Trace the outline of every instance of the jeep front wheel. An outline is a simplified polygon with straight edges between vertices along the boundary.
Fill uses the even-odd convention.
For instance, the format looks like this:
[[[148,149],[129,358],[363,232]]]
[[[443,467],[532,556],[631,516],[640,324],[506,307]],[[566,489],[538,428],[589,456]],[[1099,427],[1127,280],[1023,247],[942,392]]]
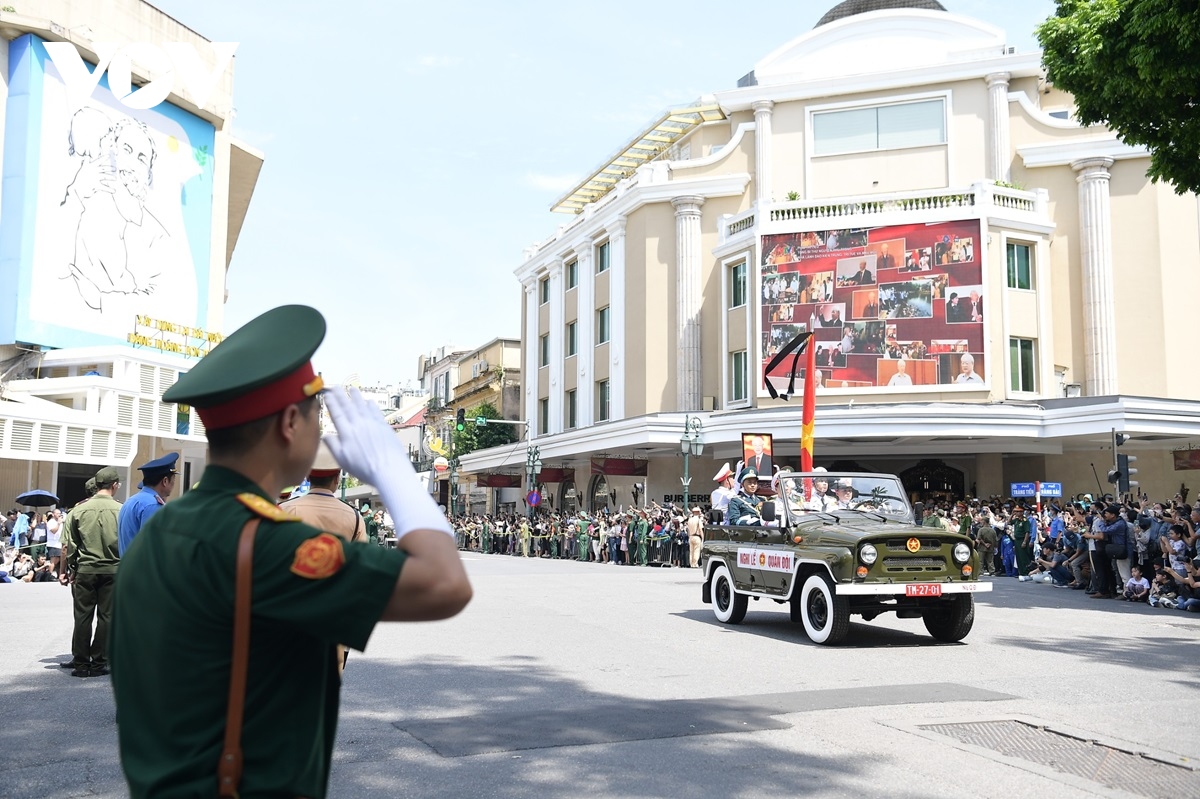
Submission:
[[[940,642],[957,642],[965,638],[972,628],[974,617],[974,609],[973,598],[967,594],[959,594],[943,600],[935,607],[926,610],[923,615],[923,621],[929,634]]]
[[[807,635],[816,644],[837,644],[849,633],[849,600],[844,596],[838,596],[829,580],[823,574],[811,574],[804,582],[799,598],[801,619]]]
[[[715,567],[712,579],[712,599],[714,614],[718,621],[727,624],[739,624],[744,618],[747,611],[748,597],[735,591],[730,573],[726,565],[722,563]]]

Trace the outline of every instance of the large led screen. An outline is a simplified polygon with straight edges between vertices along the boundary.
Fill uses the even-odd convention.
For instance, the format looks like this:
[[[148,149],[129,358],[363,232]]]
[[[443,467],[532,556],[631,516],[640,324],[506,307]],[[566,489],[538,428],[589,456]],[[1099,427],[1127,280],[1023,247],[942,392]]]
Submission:
[[[986,388],[989,376],[985,353],[985,307],[979,220],[935,224],[831,230],[764,236],[758,285],[760,293],[760,392],[769,378],[777,388],[786,387],[793,359],[787,357],[769,375],[766,370],[773,357],[797,334],[815,331],[817,389],[888,389],[904,392],[923,385],[973,391]]]

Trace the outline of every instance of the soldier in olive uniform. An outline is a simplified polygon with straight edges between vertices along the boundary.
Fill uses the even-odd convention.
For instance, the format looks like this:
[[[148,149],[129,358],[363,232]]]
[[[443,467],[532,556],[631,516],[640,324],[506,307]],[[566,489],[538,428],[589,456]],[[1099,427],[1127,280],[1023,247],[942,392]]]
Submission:
[[[112,497],[120,484],[117,469],[105,467],[95,475],[96,494],[68,513],[65,526],[69,549],[64,550],[67,567],[60,575],[59,582],[73,584],[74,626],[72,641],[72,660],[61,665],[72,667],[72,676],[87,677],[108,674],[107,642],[113,607],[114,587],[119,560],[118,549],[119,544],[118,521],[122,505]]]
[[[283,486],[301,481],[313,463],[319,443],[318,397],[324,386],[309,361],[325,333],[325,320],[313,308],[289,305],[265,313],[231,334],[164,394],[163,401],[194,406],[206,427],[210,461],[197,487],[153,516],[125,554],[112,627],[112,668],[121,761],[132,796],[300,796],[319,799],[327,794],[340,692],[335,660],[337,642],[362,650],[377,622],[442,619],[460,612],[472,595],[446,519],[418,484],[407,453],[372,403],[356,392],[329,391],[324,401],[339,432],[332,453],[346,470],[377,487],[394,520],[398,546],[394,551],[350,541],[306,524],[276,508],[273,501]],[[244,695],[236,689],[233,636],[239,539],[250,521],[260,524],[252,542],[250,627]],[[222,758],[230,707],[244,707],[244,719],[229,735],[240,737],[237,756]],[[219,779],[219,761],[234,766]]]

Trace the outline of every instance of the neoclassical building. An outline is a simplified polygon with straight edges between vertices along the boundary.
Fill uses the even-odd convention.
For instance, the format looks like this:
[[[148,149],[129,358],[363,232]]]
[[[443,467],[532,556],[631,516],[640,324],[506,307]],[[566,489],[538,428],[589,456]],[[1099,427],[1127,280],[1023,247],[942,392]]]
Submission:
[[[573,218],[527,253],[515,273],[523,288],[523,391],[531,441],[463,458],[466,471],[511,472],[531,447],[563,482],[542,485],[555,506],[610,507],[679,497],[684,423],[699,418],[704,454],[690,457],[691,493],[707,497],[716,465],[740,458],[743,432],[773,435],[776,463],[798,463],[801,385],[818,380],[816,463],[900,473],[914,495],[1009,495],[1011,483],[1059,482],[1068,494],[1109,491],[1113,430],[1131,435],[1120,451],[1137,457],[1138,481],[1153,496],[1169,496],[1194,481],[1186,451],[1200,439],[1200,376],[1190,365],[1187,308],[1200,287],[1200,209],[1196,197],[1147,180],[1148,156],[1103,127],[1081,127],[1073,117],[1072,98],[1046,81],[1039,51],[1020,52],[992,25],[946,12],[938,2],[848,1],[835,6],[814,28],[767,55],[733,86],[671,110],[554,204]],[[780,350],[808,329],[814,331],[818,375],[800,374]],[[794,374],[794,399],[772,399],[770,387],[785,393]]]

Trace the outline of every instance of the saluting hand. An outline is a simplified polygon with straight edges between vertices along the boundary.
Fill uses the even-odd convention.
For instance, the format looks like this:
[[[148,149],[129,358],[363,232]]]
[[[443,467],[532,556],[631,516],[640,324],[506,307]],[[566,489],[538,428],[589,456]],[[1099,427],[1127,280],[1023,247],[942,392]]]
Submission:
[[[337,430],[337,436],[327,439],[328,446],[342,468],[359,478],[378,487],[376,479],[407,470],[409,474],[415,475],[410,459],[394,432],[384,419],[375,403],[364,398],[356,388],[350,388],[348,392],[343,387],[335,387],[323,395]]]

